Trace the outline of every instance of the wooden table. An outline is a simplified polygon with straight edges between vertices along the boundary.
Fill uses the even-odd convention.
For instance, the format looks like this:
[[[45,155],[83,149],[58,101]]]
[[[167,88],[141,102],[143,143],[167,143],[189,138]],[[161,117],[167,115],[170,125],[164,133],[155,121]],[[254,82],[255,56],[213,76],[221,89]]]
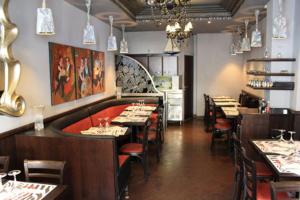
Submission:
[[[228,96],[213,96],[212,99],[226,99],[227,97],[227,99],[232,97]]]
[[[232,98],[227,98],[219,99],[221,98],[217,98],[212,100],[215,102],[236,102],[238,101]]]
[[[235,107],[221,107],[222,111],[225,115],[225,117],[230,119],[231,118],[235,118],[239,116],[239,112],[237,108]]]
[[[280,142],[277,140],[251,140],[250,142],[251,144],[258,153],[264,160],[272,169],[275,173],[276,177],[277,180],[286,179],[292,179],[290,180],[296,179],[300,179],[300,167],[298,172],[298,167],[297,168],[297,173],[295,172],[289,171],[288,167],[284,167],[283,163],[294,162],[298,165],[300,166],[300,156],[299,151],[296,157],[294,158],[290,156],[293,152],[294,147],[292,143],[290,147],[289,148],[289,144],[286,142]],[[300,143],[298,140],[295,145],[298,145],[297,150],[300,149]],[[283,152],[281,153],[278,152]]]
[[[215,106],[218,107],[236,107],[241,105],[237,102],[214,102]]]

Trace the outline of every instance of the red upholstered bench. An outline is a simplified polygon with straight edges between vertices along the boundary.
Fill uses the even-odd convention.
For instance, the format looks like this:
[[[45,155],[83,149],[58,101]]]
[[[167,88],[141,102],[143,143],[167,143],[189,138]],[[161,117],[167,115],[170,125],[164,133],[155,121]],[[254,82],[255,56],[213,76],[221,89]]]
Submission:
[[[79,121],[75,122],[75,123],[68,126],[63,129],[64,132],[72,133],[76,134],[80,134],[81,132],[81,131],[89,129],[91,126],[92,128],[92,122],[91,117],[87,117]]]

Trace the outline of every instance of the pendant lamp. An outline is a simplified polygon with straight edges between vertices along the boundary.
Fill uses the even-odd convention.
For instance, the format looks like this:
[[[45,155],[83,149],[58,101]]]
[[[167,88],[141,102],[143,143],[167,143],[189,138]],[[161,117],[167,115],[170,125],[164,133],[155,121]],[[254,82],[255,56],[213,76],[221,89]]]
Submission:
[[[167,44],[165,48],[164,52],[170,54],[175,54],[180,52],[180,50],[177,45],[175,41],[173,39],[169,38],[168,39]]]
[[[83,40],[83,44],[88,45],[92,45],[96,44],[95,34],[94,30],[94,26],[90,24],[90,14],[91,4],[91,0],[86,0],[87,14],[87,23],[85,29],[84,27]]]
[[[260,31],[258,29],[258,20],[260,11],[259,10],[255,10],[256,24],[256,29],[252,32],[251,43],[251,47],[262,47],[262,35]]]
[[[55,34],[55,30],[53,18],[52,11],[51,9],[46,7],[46,0],[43,0],[42,7],[43,8],[37,8],[37,19],[36,30],[36,34],[41,35],[53,35]]]
[[[238,36],[236,44],[236,52],[234,53],[239,54],[243,54],[243,52],[241,48],[242,46],[240,45],[242,45],[241,30],[239,26],[237,28],[237,36]]]
[[[128,44],[126,40],[125,39],[125,25],[122,25],[122,32],[123,38],[120,43],[120,52],[121,54],[125,54],[128,53]]]
[[[109,16],[110,27],[111,31],[110,29],[110,35],[108,39],[108,44],[107,51],[117,51],[118,47],[117,49],[117,43],[116,38],[113,34],[113,16]]]
[[[245,52],[250,51],[251,51],[250,40],[248,37],[248,30],[247,30],[248,28],[249,20],[245,20],[245,36],[242,41],[241,50]]]
[[[288,37],[288,33],[287,18],[284,16],[283,11],[283,0],[278,0],[279,9],[279,13],[278,14],[274,19],[273,24],[273,29],[272,38],[275,39],[287,39]]]

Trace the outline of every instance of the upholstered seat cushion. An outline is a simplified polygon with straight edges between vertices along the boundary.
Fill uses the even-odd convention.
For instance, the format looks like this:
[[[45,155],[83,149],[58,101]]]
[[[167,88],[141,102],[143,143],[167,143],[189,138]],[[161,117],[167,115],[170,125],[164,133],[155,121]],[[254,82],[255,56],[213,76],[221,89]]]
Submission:
[[[157,122],[158,114],[159,113],[152,113],[150,116],[150,118],[151,122],[157,123],[155,122]]]
[[[138,143],[129,143],[124,145],[120,148],[120,152],[125,153],[142,153],[143,151],[143,145]]]
[[[230,120],[222,118],[217,118],[216,121],[216,123],[223,124],[229,124],[232,122]]]
[[[125,162],[129,159],[129,156],[127,155],[120,155],[118,156],[119,162],[119,167],[122,167]]]
[[[215,129],[222,131],[232,130],[231,129],[231,125],[229,124],[223,124],[217,123],[214,125]]]
[[[257,198],[255,199],[260,200],[271,200],[271,195],[270,184],[268,183],[262,183],[258,182],[257,185]],[[287,194],[286,192],[278,192],[276,195],[276,199],[279,200],[286,200],[290,199]]]
[[[255,162],[256,166],[257,177],[273,177],[273,173],[272,172],[264,163],[257,161]]]
[[[72,124],[68,126],[63,129],[64,132],[79,134],[81,133],[81,131],[89,129],[91,126],[92,128],[92,121],[90,117],[87,117],[83,119]]]
[[[156,135],[157,135],[155,130],[149,130],[148,133],[148,140],[150,141],[154,141],[156,139]],[[144,138],[144,134],[145,133],[141,132],[137,134],[137,138],[142,139]]]

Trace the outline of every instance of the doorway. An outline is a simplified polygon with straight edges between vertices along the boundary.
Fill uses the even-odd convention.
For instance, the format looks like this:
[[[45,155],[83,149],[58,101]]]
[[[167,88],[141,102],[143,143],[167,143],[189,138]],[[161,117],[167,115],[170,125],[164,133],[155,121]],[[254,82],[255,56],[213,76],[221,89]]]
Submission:
[[[193,96],[194,71],[194,60],[193,56],[191,56],[185,55],[184,60],[184,87],[185,91],[184,92],[184,118],[185,120],[192,119],[193,117]]]

